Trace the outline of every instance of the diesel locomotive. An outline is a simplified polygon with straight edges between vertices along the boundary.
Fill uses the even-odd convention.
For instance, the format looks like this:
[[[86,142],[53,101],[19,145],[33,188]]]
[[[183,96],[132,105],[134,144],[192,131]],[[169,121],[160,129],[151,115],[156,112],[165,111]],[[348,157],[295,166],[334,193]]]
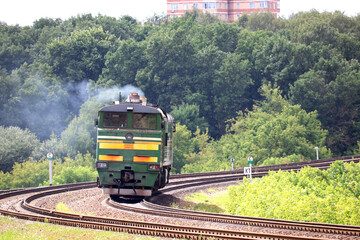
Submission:
[[[104,194],[108,194],[112,197],[127,196],[151,196],[153,192],[165,186],[169,180],[169,174],[173,164],[173,134],[175,131],[175,125],[173,117],[157,106],[147,103],[146,98],[135,93],[130,94],[125,102],[121,102],[121,95],[118,101],[114,101],[113,104],[101,108],[96,119],[97,131],[97,137],[96,166],[98,173],[97,186],[101,188]]]

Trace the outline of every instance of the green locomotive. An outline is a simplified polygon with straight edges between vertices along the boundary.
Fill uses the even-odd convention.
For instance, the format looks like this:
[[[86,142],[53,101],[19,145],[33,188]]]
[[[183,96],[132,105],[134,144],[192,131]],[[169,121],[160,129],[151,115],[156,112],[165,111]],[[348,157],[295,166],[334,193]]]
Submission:
[[[96,166],[98,173],[97,187],[102,188],[104,194],[109,194],[113,197],[120,196],[151,196],[153,192],[165,186],[169,180],[169,173],[172,167],[173,161],[173,132],[175,132],[175,125],[173,117],[160,108],[156,106],[146,103],[146,98],[135,93],[131,93],[125,102],[117,101],[111,105],[103,107],[99,112],[96,120],[97,130],[97,159]]]

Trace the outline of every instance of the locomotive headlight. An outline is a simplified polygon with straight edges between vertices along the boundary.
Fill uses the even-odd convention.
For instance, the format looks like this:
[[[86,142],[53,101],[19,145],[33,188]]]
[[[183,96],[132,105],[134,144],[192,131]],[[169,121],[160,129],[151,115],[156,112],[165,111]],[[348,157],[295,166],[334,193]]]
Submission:
[[[108,164],[105,162],[97,162],[96,164],[96,168],[108,168]]]
[[[159,165],[149,165],[148,168],[150,170],[159,170],[160,166],[159,168]]]

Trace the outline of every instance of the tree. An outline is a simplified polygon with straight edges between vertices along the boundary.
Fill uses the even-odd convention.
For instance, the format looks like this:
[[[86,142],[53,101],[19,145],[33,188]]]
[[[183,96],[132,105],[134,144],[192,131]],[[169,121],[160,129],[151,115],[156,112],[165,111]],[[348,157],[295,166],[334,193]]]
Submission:
[[[0,126],[0,137],[3,141],[0,141],[0,170],[5,172],[9,172],[12,168],[15,163],[21,163],[29,158],[36,146],[40,144],[40,142],[33,133],[32,133],[27,129],[23,130],[18,127],[6,127]]]
[[[263,94],[266,100],[258,105],[254,106],[254,110],[244,114],[240,113],[229,130],[234,131],[233,138],[234,142],[242,145],[247,152],[243,152],[241,156],[243,159],[247,155],[254,155],[254,164],[258,164],[270,157],[283,157],[295,154],[301,155],[307,160],[315,159],[315,146],[319,147],[320,155],[325,158],[331,156],[330,151],[325,148],[325,140],[327,135],[327,131],[321,129],[321,124],[317,117],[317,112],[306,113],[299,105],[290,105],[288,101],[282,97],[278,88],[272,89],[268,86],[262,86]],[[241,150],[236,152],[240,154]]]
[[[214,97],[214,117],[216,120],[216,125],[218,130],[221,136],[225,131],[225,122],[229,119],[233,118],[239,110],[246,108],[248,101],[244,95],[246,90],[252,83],[249,72],[250,64],[248,60],[243,60],[239,55],[228,53],[222,64],[217,72],[217,77],[213,84],[214,92],[217,93]]]
[[[132,38],[129,40],[120,42],[118,49],[114,52],[110,52],[105,56],[106,60],[105,64],[106,68],[104,68],[102,75],[99,81],[99,85],[107,86],[109,87],[115,85],[123,86],[129,84],[135,85],[135,80],[138,70],[145,68],[147,64],[144,52],[146,46],[142,43],[135,42]]]
[[[316,158],[315,147],[318,146],[321,158],[326,158],[331,156],[331,152],[325,147],[325,140],[327,135],[327,131],[321,129],[321,125],[316,112],[307,113],[301,109],[299,105],[290,105],[288,101],[282,97],[279,88],[273,89],[265,84],[262,89],[265,100],[257,104],[253,107],[253,111],[249,111],[245,113],[239,112],[237,117],[232,120],[232,124],[229,128],[228,133],[222,136],[220,140],[208,144],[197,156],[193,156],[193,161],[189,160],[189,163],[183,167],[183,172],[204,171],[214,171],[230,169],[229,159],[234,158],[236,168],[247,166],[247,157],[251,154],[254,158],[254,165],[259,165],[270,158],[281,158],[285,161],[287,157],[294,161],[310,160]]]
[[[45,61],[52,67],[55,74],[63,78],[67,79],[67,81],[77,82],[90,79],[96,81],[101,73],[102,69],[105,65],[104,57],[109,50],[113,41],[111,36],[107,35],[102,28],[91,28],[88,30],[75,31],[70,36],[55,40],[47,46],[47,56]]]
[[[191,138],[191,131],[186,128],[186,126],[177,124],[176,127],[176,131],[174,134],[174,144],[173,163],[173,167],[172,171],[176,173],[180,173],[182,168],[186,163],[186,155],[190,153],[190,147],[189,149]]]
[[[214,92],[214,83],[218,76],[217,72],[222,64],[226,57],[226,54],[218,49],[219,48],[211,44],[197,51],[195,56],[195,60],[196,66],[194,69],[192,80],[192,84],[189,86],[190,90],[186,94],[184,98],[184,102],[188,104],[195,104],[199,106],[199,116],[204,117],[209,124],[209,132],[211,136],[215,137],[219,137],[219,127],[216,121],[214,113],[215,111],[214,98],[219,92]]]
[[[334,27],[330,25],[328,17],[324,17],[329,13],[322,14],[315,10],[308,12],[301,12],[293,16],[289,19],[288,26],[290,30],[291,35],[291,39],[295,42],[299,42],[308,45],[314,42],[321,42],[325,44],[334,44],[337,36],[337,31]]]
[[[94,124],[94,120],[97,116],[97,113],[101,106],[101,104],[95,101],[89,100],[82,105],[78,117],[76,117],[71,121],[66,130],[61,133],[61,139],[59,148],[60,148],[59,152],[61,152],[70,156],[75,156],[79,152],[85,154],[87,151],[95,155],[96,131]]]
[[[68,118],[70,112],[74,111],[70,103],[68,94],[63,89],[58,79],[51,74],[47,74],[42,68],[47,69],[42,65],[37,66],[33,65],[24,65],[20,68],[15,70],[4,85],[4,90],[8,90],[5,94],[4,105],[0,107],[1,115],[1,124],[7,126],[15,125],[24,129],[27,128],[36,135],[39,139],[43,140],[48,138],[52,132],[59,134],[66,128],[66,118]]]
[[[174,159],[173,170],[177,173],[184,173],[183,167],[187,164],[191,163],[198,154],[205,149],[211,139],[210,138],[207,132],[201,133],[198,128],[195,133],[191,135],[191,131],[186,128],[186,126],[181,125],[177,123],[177,130],[174,134]]]
[[[136,82],[139,87],[143,89],[148,99],[152,102],[160,102],[162,106],[167,106],[180,104],[186,92],[190,87],[192,82],[192,73],[195,65],[194,60],[194,54],[195,50],[190,40],[190,37],[185,27],[170,31],[168,30],[162,29],[151,35],[147,40],[145,54],[146,54],[147,66],[137,72],[136,78]]]
[[[337,62],[338,68],[337,75],[333,81],[327,71],[310,71],[300,77],[291,88],[291,102],[301,104],[302,108],[308,111],[318,110],[319,114],[319,118],[323,125],[330,133],[327,142],[327,146],[331,148],[334,153],[341,154],[356,147],[356,141],[360,135],[359,122],[360,122],[359,107],[360,76],[359,72],[360,66],[357,61],[348,62],[347,61]]]
[[[16,91],[20,88],[20,83],[19,79],[13,78],[6,74],[6,70],[4,69],[0,69],[0,125],[4,125],[4,124],[7,114],[5,110],[8,103],[12,96],[16,95]]]
[[[199,107],[198,105],[194,105],[186,104],[186,103],[179,106],[174,107],[170,114],[174,117],[179,124],[184,125],[193,133],[195,133],[198,127],[202,132],[205,132],[208,127],[208,123],[206,121],[204,117],[200,117],[199,114]]]
[[[205,25],[207,26],[194,26],[193,28],[198,30],[195,33],[194,40],[196,41],[196,45],[201,48],[205,48],[207,46],[212,45],[216,47],[223,52],[234,52],[236,48],[239,38],[239,34],[242,30],[236,24],[232,24],[221,22],[216,22],[216,23]]]
[[[274,31],[274,32],[279,29],[283,25],[281,21],[282,20],[281,18],[277,19],[275,15],[269,12],[261,12],[259,13],[253,13],[248,17],[244,17],[240,18],[239,23],[244,26],[245,25],[247,29],[254,31],[261,30]],[[248,14],[244,14],[242,15],[246,15]]]
[[[7,26],[6,24],[0,23],[0,68],[6,69],[9,72],[21,66],[24,62],[31,63],[32,59],[30,57],[29,50],[31,47],[31,45],[37,40],[33,38],[32,29],[28,27],[23,28],[17,25],[15,26]]]

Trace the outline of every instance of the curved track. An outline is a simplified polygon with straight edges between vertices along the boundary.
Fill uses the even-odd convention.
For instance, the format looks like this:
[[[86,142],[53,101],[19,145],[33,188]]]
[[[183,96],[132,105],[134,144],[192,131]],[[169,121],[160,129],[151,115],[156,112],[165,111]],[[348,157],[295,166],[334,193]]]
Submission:
[[[142,207],[132,207],[128,205],[123,205],[113,201],[108,201],[108,205],[127,211],[131,211],[154,215],[175,217],[196,220],[236,224],[240,224],[253,226],[277,228],[293,230],[317,232],[322,233],[338,234],[354,236],[360,236],[360,226],[341,225],[335,224],[313,223],[273,219],[237,216],[222,214],[208,213],[172,208],[156,204],[166,193],[182,189],[182,192],[187,188],[197,187],[201,185],[210,185],[214,183],[242,180],[245,175],[241,173],[241,170],[229,171],[206,173],[175,175],[178,180],[169,185],[163,190],[157,194],[142,201]],[[261,167],[255,167],[253,177],[261,177],[267,174],[268,170],[277,171],[280,169],[284,171],[297,171],[306,166],[316,167],[322,169],[327,169],[329,165],[337,160],[341,160],[345,162],[359,162],[360,156],[326,159],[314,161],[280,165]],[[179,180],[183,178],[190,178],[190,180]],[[209,177],[210,176],[221,176],[219,177]]]
[[[95,187],[95,182],[72,184],[67,185],[48,187],[24,189],[20,189],[15,191],[4,191],[0,192],[0,200],[16,196],[20,196],[26,194],[32,194],[24,200],[21,206],[31,213],[18,212],[0,209],[0,213],[4,215],[14,216],[19,218],[70,226],[116,231],[122,231],[131,233],[173,238],[200,239],[207,239],[211,238],[222,239],[314,239],[317,238],[299,237],[261,233],[213,229],[165,224],[148,223],[136,221],[119,219],[87,216],[75,214],[71,214],[37,207],[30,203],[36,199],[46,196],[63,192]],[[261,226],[309,231],[334,233],[339,234],[345,234],[356,236],[360,236],[360,227],[313,223],[306,223],[281,220],[254,218],[249,218],[181,210],[181,211],[151,203],[150,200],[154,201],[163,194],[180,189],[197,186],[202,184],[217,183],[221,181],[232,181],[241,180],[244,175],[238,170],[234,171],[218,172],[197,174],[179,175],[172,176],[172,184],[171,184],[152,198],[143,202],[147,209],[134,209],[134,211],[143,211],[143,213],[154,214],[208,221],[212,221],[236,224],[243,224],[255,226]],[[268,170],[289,169],[298,169],[305,165],[314,164],[322,168],[328,167],[334,160],[306,162],[304,165],[300,164],[293,164],[254,168],[255,172],[253,176],[258,177],[265,175]],[[358,157],[341,160],[348,161],[358,161]],[[129,205],[125,206],[129,211]],[[198,176],[195,181],[194,176]],[[114,206],[114,202],[109,203]],[[117,208],[122,205],[116,205]]]
[[[1,214],[30,220],[50,223],[68,226],[115,231],[127,232],[134,234],[140,234],[172,238],[201,239],[281,239],[317,239],[315,238],[307,238],[281,235],[234,231],[183,226],[165,224],[149,223],[137,221],[79,215],[50,210],[37,207],[31,204],[35,199],[50,195],[68,191],[75,191],[81,189],[94,187],[94,183],[87,183],[83,184],[74,184],[73,186],[59,187],[58,185],[54,191],[52,187],[37,189],[31,189],[38,192],[25,199],[22,204],[23,208],[31,212],[32,213],[21,213],[0,209]],[[5,193],[0,195],[0,199],[4,199],[10,195],[13,196],[24,194],[29,194],[30,190],[23,190],[10,193]]]

